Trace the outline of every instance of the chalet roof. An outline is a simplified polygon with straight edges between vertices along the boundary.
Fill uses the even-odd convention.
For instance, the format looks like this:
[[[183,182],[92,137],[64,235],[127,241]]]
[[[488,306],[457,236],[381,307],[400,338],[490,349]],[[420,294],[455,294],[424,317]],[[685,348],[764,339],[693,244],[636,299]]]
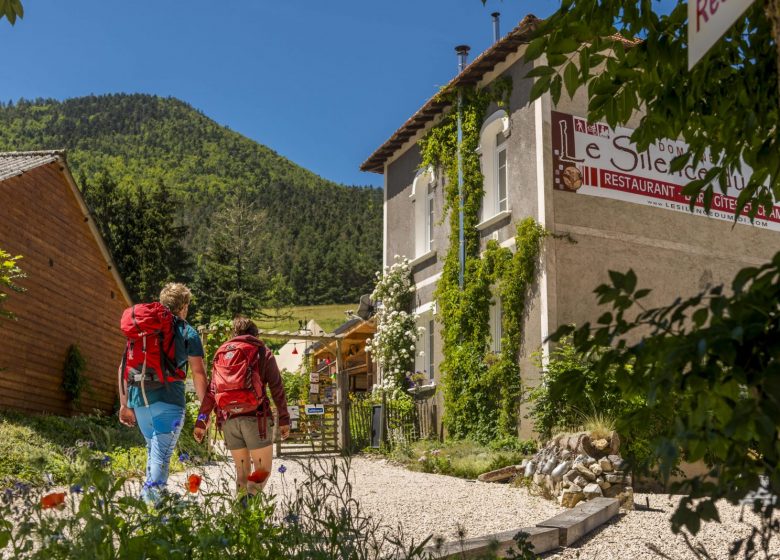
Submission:
[[[45,150],[43,151],[0,152],[0,181],[4,181],[21,175],[36,168],[56,162],[60,162],[60,170],[74,195],[102,255],[122,294],[128,303],[132,303],[132,299],[120,275],[106,244],[99,231],[88,207],[70,172],[66,159],[66,154],[64,150]]]
[[[461,72],[456,76],[438,93],[431,98],[361,165],[360,170],[365,171],[383,173],[385,163],[402,146],[430,121],[431,121],[450,104],[441,96],[459,86],[473,85],[479,82],[485,74],[491,71],[511,54],[517,51],[520,45],[527,43],[538,26],[541,20],[532,15],[527,15],[513,30],[477,57]]]
[[[6,152],[0,152],[0,181],[16,176],[20,175],[27,171],[58,160],[59,159],[65,159],[64,151],[53,150],[51,151]]]

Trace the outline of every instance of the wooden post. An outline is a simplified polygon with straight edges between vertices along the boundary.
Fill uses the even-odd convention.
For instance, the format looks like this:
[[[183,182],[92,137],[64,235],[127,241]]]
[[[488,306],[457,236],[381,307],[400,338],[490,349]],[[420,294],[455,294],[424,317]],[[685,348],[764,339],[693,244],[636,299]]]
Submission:
[[[336,340],[336,347],[337,379],[337,410],[339,435],[338,439],[342,452],[350,452],[349,416],[348,375],[344,369],[341,340]]]

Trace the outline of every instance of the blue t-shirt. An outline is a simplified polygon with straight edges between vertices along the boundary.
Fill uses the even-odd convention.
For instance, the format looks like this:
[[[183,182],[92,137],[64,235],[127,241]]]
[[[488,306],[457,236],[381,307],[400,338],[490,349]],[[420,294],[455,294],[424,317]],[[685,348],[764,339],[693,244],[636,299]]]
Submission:
[[[174,337],[175,347],[175,359],[178,368],[187,371],[188,357],[204,357],[204,350],[200,338],[196,330],[184,320],[177,319],[175,323]],[[184,407],[186,403],[184,381],[167,382],[163,387],[153,390],[146,390],[146,396],[149,404],[160,401]],[[130,386],[128,390],[128,408],[134,408],[146,406],[139,386]]]

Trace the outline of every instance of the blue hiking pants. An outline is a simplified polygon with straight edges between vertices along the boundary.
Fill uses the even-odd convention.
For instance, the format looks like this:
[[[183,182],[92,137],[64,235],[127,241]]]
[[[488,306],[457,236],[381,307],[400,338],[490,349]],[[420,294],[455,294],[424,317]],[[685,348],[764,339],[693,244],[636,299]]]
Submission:
[[[149,501],[156,501],[159,496],[159,491],[163,489],[167,483],[170,460],[183,426],[184,422],[185,409],[180,406],[163,402],[155,402],[147,406],[138,407],[134,409],[138,425],[146,441],[147,454],[146,480],[142,492],[142,499]]]

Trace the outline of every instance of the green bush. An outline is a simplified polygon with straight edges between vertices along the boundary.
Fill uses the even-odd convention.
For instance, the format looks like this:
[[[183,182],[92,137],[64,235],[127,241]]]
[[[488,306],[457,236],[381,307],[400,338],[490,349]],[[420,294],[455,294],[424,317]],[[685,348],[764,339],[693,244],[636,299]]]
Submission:
[[[612,368],[601,374],[593,366],[594,360],[578,352],[569,339],[563,339],[551,353],[549,361],[543,369],[542,382],[529,394],[533,405],[531,414],[535,430],[546,440],[558,432],[582,430],[589,420],[601,418],[606,425],[614,418],[621,440],[621,454],[637,471],[646,472],[654,466],[656,461],[651,452],[650,442],[661,425],[673,419],[656,418],[653,422],[627,428],[624,422],[646,406],[645,400],[637,397],[625,400]],[[540,359],[537,366],[542,367]]]
[[[281,372],[287,401],[289,405],[298,405],[308,398],[310,378],[308,374],[304,373],[295,373],[284,370]]]

